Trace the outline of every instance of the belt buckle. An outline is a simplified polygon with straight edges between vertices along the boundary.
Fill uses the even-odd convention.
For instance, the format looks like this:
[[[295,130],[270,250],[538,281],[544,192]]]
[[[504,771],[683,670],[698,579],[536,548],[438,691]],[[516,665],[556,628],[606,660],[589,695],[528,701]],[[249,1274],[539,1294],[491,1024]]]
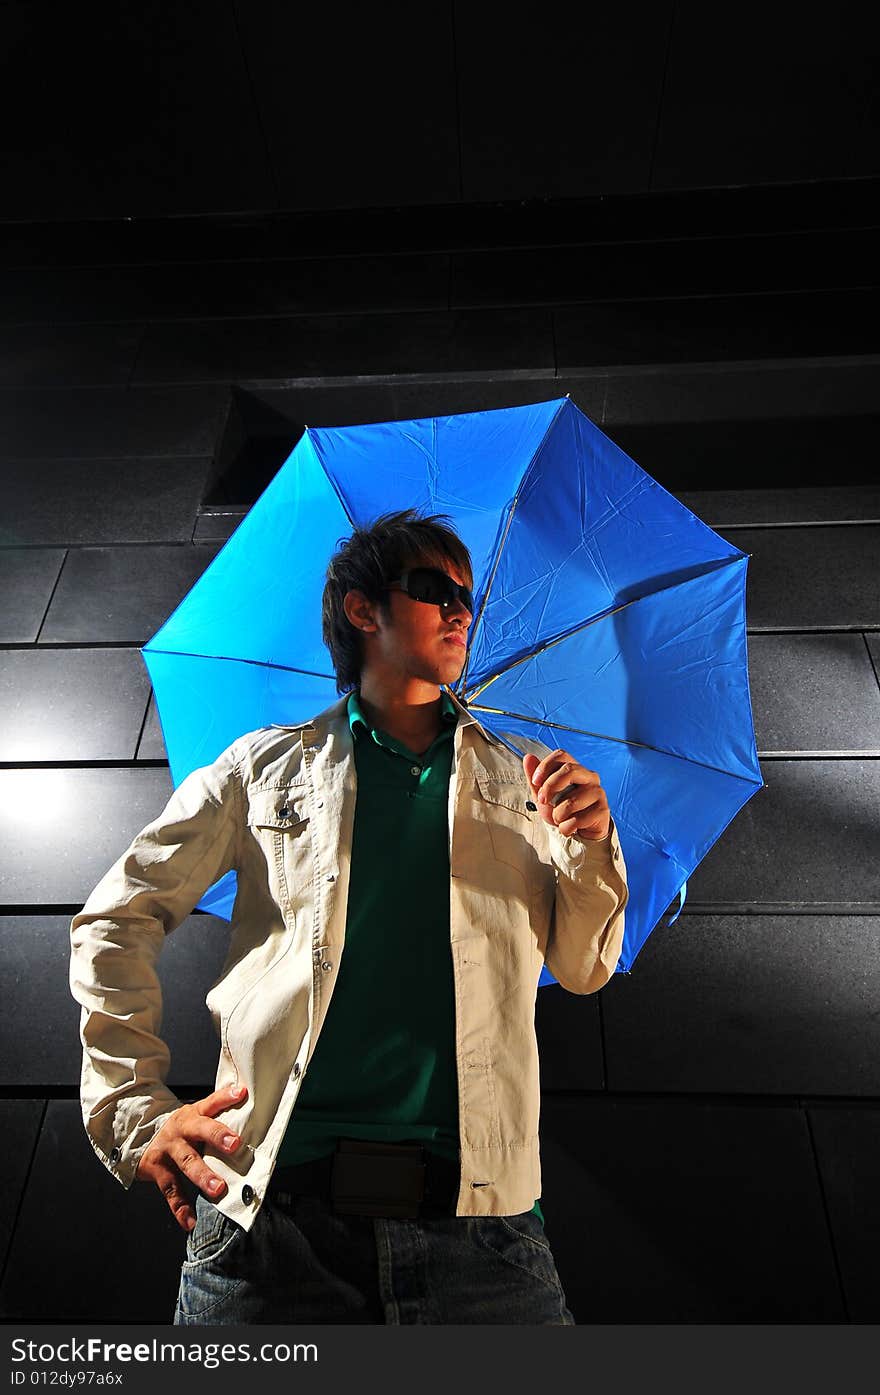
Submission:
[[[418,1218],[424,1194],[426,1166],[424,1160],[424,1149],[419,1145],[392,1145],[363,1140],[340,1139],[333,1157],[330,1192],[335,1213],[406,1219]]]

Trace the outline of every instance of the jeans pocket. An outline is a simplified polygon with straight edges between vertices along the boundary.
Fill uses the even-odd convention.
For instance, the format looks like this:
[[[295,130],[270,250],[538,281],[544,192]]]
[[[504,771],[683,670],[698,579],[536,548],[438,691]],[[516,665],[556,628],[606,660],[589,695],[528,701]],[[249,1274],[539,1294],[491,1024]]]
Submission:
[[[552,1252],[538,1217],[532,1211],[516,1215],[477,1218],[477,1236],[482,1245],[503,1261],[518,1270],[523,1270],[561,1294],[561,1285]]]
[[[188,1269],[219,1261],[244,1233],[243,1228],[228,1218],[217,1208],[199,1194],[196,1200],[196,1225],[187,1237],[186,1259],[183,1268]]]
[[[510,1216],[501,1216],[496,1218],[514,1237],[528,1242],[552,1256],[551,1248],[546,1238],[543,1226],[533,1210]]]
[[[238,1300],[247,1276],[248,1259],[247,1232],[205,1200],[198,1198],[196,1205],[197,1223],[187,1240],[186,1258],[181,1267],[180,1283],[174,1325],[187,1325],[205,1321],[213,1323],[233,1323],[243,1319],[239,1310]]]

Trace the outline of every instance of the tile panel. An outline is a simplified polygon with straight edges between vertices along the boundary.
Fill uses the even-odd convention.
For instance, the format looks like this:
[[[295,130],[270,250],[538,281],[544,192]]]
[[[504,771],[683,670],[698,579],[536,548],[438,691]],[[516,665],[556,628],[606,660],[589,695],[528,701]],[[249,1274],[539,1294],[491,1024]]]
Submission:
[[[49,649],[0,650],[0,762],[129,760],[134,757],[150,691],[149,676],[137,649]]]
[[[601,993],[608,1089],[616,1092],[872,1097],[880,1095],[880,958],[877,953],[880,915],[782,914],[701,915],[684,912],[673,925],[656,927],[627,975],[616,974]]]
[[[81,907],[93,888],[123,853],[136,834],[161,813],[174,789],[167,768],[88,768],[0,769],[0,906],[9,908],[56,905]]]
[[[880,1207],[876,1185],[878,1157],[880,1153],[880,1108],[876,1103],[852,1106],[824,1101],[808,1102],[808,1115],[845,1293],[850,1322],[875,1325],[880,1317],[880,1291],[877,1283],[876,1258],[880,1234]]]
[[[151,1184],[136,1183],[127,1191],[109,1174],[91,1148],[83,1126],[78,1100],[51,1100],[42,1127],[0,1293],[0,1315],[6,1322],[157,1324],[168,1325],[170,1332],[186,1239],[157,1189]]]
[[[203,496],[210,466],[210,458],[160,455],[151,457],[80,459],[17,460],[1,467],[5,481],[4,496],[8,506],[0,523],[0,543],[74,545],[190,541],[199,504]]]
[[[216,544],[188,545],[154,546],[85,547],[72,550],[46,617],[40,640],[84,644],[113,642],[142,645],[161,627],[219,550]]]
[[[874,14],[849,0],[835,11],[835,24],[793,23],[789,9],[752,3],[741,5],[719,32],[718,16],[697,0],[678,0],[665,75],[663,102],[651,188],[655,191],[745,185],[870,176],[878,174],[878,119],[873,99],[880,35]]]
[[[67,553],[61,548],[35,548],[3,545],[0,549],[0,594],[4,598],[0,610],[0,643],[28,643],[36,640],[51,597]]]
[[[706,914],[721,910],[752,914],[786,910],[799,912],[880,914],[880,859],[878,855],[878,809],[880,805],[880,760],[867,758],[765,760],[762,767],[765,784],[737,814],[691,876],[688,885],[688,904]]]
[[[66,915],[25,916],[12,914],[0,916],[6,980],[13,990],[0,1026],[0,1086],[6,1090],[79,1091],[82,1051],[79,1034],[80,1007],[70,991],[70,917]],[[193,913],[167,939],[156,964],[163,1002],[162,1037],[172,1054],[168,1080],[170,1089],[200,1087],[209,1092],[215,1080],[220,1046],[204,1001],[207,992],[221,972],[229,941],[229,923],[217,917]]]
[[[751,634],[748,641],[750,691],[759,754],[803,752],[880,754],[880,690],[862,634],[824,634],[789,635]]]
[[[670,1099],[608,1099],[544,1098],[541,1118],[542,1210],[568,1304],[578,1324],[839,1323],[847,1321],[804,1112],[792,1106]]]
[[[460,121],[463,198],[468,202],[562,198],[646,190],[649,186],[651,158],[663,80],[663,63],[671,12],[669,0],[647,7],[636,0],[624,0],[615,6],[567,12],[563,25],[531,21],[504,26],[493,9],[461,3],[454,4]]]
[[[272,180],[250,82],[230,6],[195,0],[175,12],[172,26],[162,0],[145,0],[132,10],[106,0],[95,0],[86,42],[77,7],[16,4],[4,6],[6,97],[19,118],[10,129],[4,160],[5,192],[17,219],[132,218],[268,210],[276,205]]]
[[[378,9],[347,7],[341,41],[339,11],[321,6],[280,6],[272,0],[236,0],[237,23],[277,183],[280,208],[285,210],[376,209],[406,205],[441,205],[461,198],[456,114],[456,60],[450,0],[428,0],[415,11],[402,0],[392,0]]]
[[[0,462],[55,458],[67,460],[141,458],[157,455],[211,457],[228,405],[228,387],[170,387],[160,388],[137,388],[7,389],[0,391],[0,411],[4,424]]]
[[[420,376],[460,378],[489,374],[554,374],[553,343],[549,312],[528,310],[418,313],[399,315],[294,317],[205,321],[179,325],[156,325],[148,327],[133,379],[138,384],[182,382],[253,381],[391,377],[404,380]]]

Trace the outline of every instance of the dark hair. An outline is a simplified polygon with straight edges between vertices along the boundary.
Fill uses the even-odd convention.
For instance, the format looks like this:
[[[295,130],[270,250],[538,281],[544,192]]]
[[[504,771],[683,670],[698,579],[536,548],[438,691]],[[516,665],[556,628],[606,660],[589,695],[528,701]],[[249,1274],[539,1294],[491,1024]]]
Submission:
[[[358,685],[363,664],[362,637],[345,615],[343,604],[346,593],[352,590],[360,591],[387,615],[390,610],[386,585],[414,565],[452,565],[459,570],[468,586],[473,586],[472,565],[468,549],[450,525],[448,515],[419,515],[414,508],[382,515],[366,528],[355,528],[349,539],[338,539],[338,549],[328,565],[322,603],[322,635],[332,659],[339,694]]]

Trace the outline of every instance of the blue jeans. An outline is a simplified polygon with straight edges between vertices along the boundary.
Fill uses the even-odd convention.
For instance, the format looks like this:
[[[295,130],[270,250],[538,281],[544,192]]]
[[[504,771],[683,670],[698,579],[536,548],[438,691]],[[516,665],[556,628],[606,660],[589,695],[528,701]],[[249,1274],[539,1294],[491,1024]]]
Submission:
[[[248,1232],[226,1217],[202,1196],[197,1197],[197,1227],[188,1235],[174,1325],[276,1323],[401,1324],[535,1324],[574,1325],[541,1222],[533,1212],[501,1217],[437,1217],[406,1220],[334,1213],[331,1203],[315,1196],[299,1195],[283,1211],[267,1199]]]

